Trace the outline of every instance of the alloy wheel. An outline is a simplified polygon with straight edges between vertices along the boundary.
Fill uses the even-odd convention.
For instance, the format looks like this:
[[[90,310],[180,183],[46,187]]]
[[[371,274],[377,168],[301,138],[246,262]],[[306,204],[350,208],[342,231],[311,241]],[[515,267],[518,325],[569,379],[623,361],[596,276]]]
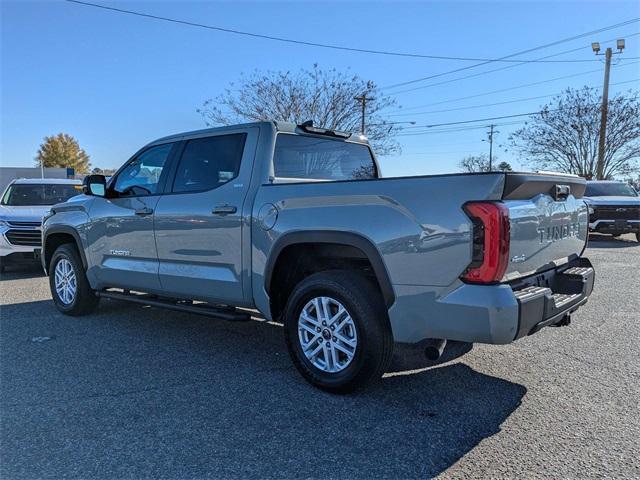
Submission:
[[[317,368],[324,372],[335,373],[342,371],[351,363],[355,355],[358,343],[356,327],[352,317],[342,303],[330,297],[315,297],[305,304],[298,318],[298,336],[301,348],[307,359]]]
[[[75,272],[70,261],[63,257],[57,264],[55,268],[55,287],[58,297],[63,304],[70,305],[75,299],[77,291],[77,281]]]

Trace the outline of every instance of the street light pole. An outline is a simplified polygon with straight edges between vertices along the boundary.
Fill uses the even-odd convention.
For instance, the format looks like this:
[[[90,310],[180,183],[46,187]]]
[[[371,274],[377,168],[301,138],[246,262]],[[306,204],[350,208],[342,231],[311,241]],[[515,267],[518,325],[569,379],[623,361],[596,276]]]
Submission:
[[[598,159],[596,169],[596,179],[603,179],[604,173],[604,157],[605,151],[606,131],[608,111],[608,95],[610,74],[610,70],[612,54],[613,53],[611,48],[607,48],[605,54],[605,65],[604,82],[602,95],[601,116],[599,139]]]
[[[606,143],[606,134],[608,111],[608,94],[610,79],[610,69],[613,52],[610,47],[605,50],[605,64],[604,81],[602,95],[601,116],[600,123],[599,140],[598,157],[596,167],[596,179],[600,180],[604,178],[604,162]],[[621,53],[625,46],[624,38],[617,40],[618,55]],[[599,55],[600,46],[597,41],[592,44],[592,49],[596,55]]]

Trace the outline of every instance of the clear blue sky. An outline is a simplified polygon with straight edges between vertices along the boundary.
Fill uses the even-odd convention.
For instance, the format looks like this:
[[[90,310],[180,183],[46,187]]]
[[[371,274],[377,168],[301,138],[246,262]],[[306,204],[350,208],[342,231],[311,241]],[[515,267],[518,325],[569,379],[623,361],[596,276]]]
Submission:
[[[171,133],[204,127],[203,121],[196,111],[203,101],[218,94],[244,71],[309,68],[316,61],[321,67],[347,69],[384,86],[461,67],[471,62],[389,57],[283,44],[129,16],[55,0],[45,1],[2,1],[1,165],[30,166],[43,136],[64,132],[74,135],[90,155],[93,166],[117,167],[146,142]],[[94,1],[108,5],[223,27],[325,43],[428,54],[495,58],[640,16],[640,2],[605,1],[471,2],[333,2],[329,1],[255,2]],[[546,98],[486,107],[422,114],[416,112],[451,109],[553,94],[568,86],[602,85],[602,63],[529,64],[461,81],[400,94],[396,97],[401,106],[410,108],[590,71],[595,72],[533,86],[405,111],[405,115],[392,118],[430,124],[506,115],[537,110]],[[386,175],[407,175],[455,171],[458,160],[466,154],[488,151],[484,129],[400,137],[403,155],[381,160]],[[628,45],[622,57],[640,57],[640,22],[522,56],[531,59],[579,47],[585,48],[553,59],[593,59],[590,42],[626,37]],[[640,64],[627,59],[612,69],[612,83],[629,82],[612,88],[612,93],[640,86]],[[437,79],[446,80],[501,67],[506,64],[493,64]],[[495,144],[502,144],[517,125],[499,126]],[[519,166],[518,160],[497,148],[499,158]]]

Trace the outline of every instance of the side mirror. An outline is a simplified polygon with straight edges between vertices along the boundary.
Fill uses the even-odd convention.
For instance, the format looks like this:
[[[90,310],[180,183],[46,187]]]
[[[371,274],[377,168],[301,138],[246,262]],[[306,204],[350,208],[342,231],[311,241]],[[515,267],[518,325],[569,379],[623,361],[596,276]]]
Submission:
[[[104,197],[106,193],[106,179],[104,175],[95,174],[91,175],[88,175],[84,178],[83,183],[83,192],[88,195]]]

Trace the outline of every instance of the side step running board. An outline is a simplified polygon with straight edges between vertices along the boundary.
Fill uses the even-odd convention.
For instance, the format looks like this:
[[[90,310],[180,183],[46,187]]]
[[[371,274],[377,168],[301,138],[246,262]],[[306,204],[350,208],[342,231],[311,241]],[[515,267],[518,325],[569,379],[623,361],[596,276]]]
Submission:
[[[151,295],[145,294],[124,293],[111,291],[100,291],[96,294],[100,297],[131,302],[149,306],[203,315],[231,321],[243,321],[250,320],[251,316],[248,312],[239,311],[232,307],[226,308],[216,307],[206,303],[184,303],[178,300],[165,299]]]

